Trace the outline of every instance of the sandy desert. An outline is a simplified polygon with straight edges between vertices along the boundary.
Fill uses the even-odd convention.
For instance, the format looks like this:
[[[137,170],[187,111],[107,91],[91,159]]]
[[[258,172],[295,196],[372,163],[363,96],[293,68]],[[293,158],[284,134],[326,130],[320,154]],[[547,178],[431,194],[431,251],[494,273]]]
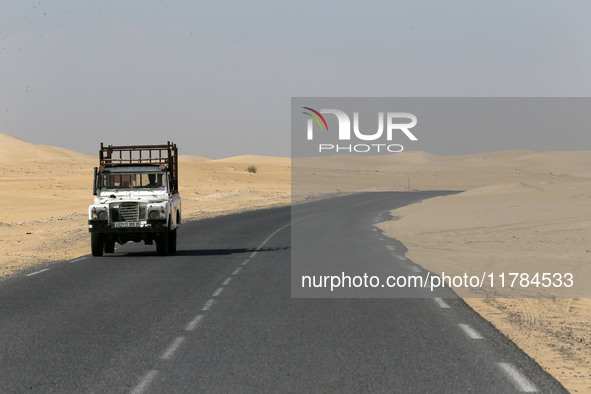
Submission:
[[[300,181],[292,192],[292,161],[288,158],[245,156],[216,160],[192,156],[180,156],[180,174],[184,221],[235,212],[290,203],[321,195],[367,190],[408,190],[409,182],[411,190],[456,190],[462,193],[428,200],[392,211],[394,220],[378,224],[387,234],[401,241],[409,250],[407,257],[427,269],[440,272],[441,268],[465,270],[476,260],[485,266],[513,261],[548,268],[556,265],[588,272],[591,254],[591,152],[554,152],[507,151],[457,156],[439,156],[421,152],[407,152],[383,157],[339,157],[327,163],[314,158],[294,161],[294,177]],[[88,206],[92,201],[92,168],[97,165],[97,157],[55,147],[36,145],[5,134],[0,134],[0,276],[9,276],[53,261],[73,258],[90,252],[86,220]],[[591,301],[582,294],[577,298],[466,298],[468,303],[538,362],[570,391],[591,392]],[[257,166],[257,173],[247,171],[248,166]]]

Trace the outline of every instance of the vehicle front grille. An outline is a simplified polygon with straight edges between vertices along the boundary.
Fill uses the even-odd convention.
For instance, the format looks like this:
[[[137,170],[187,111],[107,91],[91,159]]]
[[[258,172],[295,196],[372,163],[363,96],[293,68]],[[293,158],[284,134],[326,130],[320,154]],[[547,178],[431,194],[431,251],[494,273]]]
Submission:
[[[137,221],[146,220],[146,216],[147,204],[138,202],[123,202],[121,203],[114,203],[110,205],[110,217],[112,222],[133,221]]]
[[[119,207],[119,216],[120,220],[125,221],[138,221],[140,216],[139,213],[139,203],[133,202],[122,202]]]

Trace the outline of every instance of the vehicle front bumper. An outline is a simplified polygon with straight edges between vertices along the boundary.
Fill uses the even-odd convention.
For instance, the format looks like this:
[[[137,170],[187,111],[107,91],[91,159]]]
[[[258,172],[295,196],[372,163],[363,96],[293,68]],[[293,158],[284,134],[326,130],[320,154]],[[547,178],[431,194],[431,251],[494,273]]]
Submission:
[[[166,228],[166,219],[157,219],[155,220],[147,220],[146,224],[142,224],[137,227],[115,227],[110,225],[107,220],[88,220],[89,232],[92,233],[135,233],[158,232],[163,232]]]

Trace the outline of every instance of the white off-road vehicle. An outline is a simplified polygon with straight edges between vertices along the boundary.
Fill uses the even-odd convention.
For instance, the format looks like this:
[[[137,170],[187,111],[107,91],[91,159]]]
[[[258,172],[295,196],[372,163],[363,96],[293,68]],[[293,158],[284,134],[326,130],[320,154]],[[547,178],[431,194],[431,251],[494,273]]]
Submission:
[[[93,256],[101,256],[105,253],[114,253],[115,243],[124,244],[129,241],[138,242],[144,241],[148,246],[155,242],[158,254],[172,254],[176,252],[177,236],[177,228],[181,222],[181,200],[178,189],[178,151],[176,145],[169,142],[165,145],[107,146],[101,145],[99,155],[100,167],[94,167],[94,203],[89,208],[89,229],[91,236],[91,248]]]

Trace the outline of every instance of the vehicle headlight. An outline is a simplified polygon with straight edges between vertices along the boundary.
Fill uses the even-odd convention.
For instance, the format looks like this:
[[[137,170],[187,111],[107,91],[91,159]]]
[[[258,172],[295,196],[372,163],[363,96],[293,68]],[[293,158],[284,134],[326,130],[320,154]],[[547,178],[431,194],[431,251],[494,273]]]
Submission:
[[[159,212],[156,210],[151,210],[149,213],[149,219],[154,220],[159,218],[160,216]]]
[[[107,211],[103,210],[99,210],[97,216],[99,220],[107,220],[108,216]]]

